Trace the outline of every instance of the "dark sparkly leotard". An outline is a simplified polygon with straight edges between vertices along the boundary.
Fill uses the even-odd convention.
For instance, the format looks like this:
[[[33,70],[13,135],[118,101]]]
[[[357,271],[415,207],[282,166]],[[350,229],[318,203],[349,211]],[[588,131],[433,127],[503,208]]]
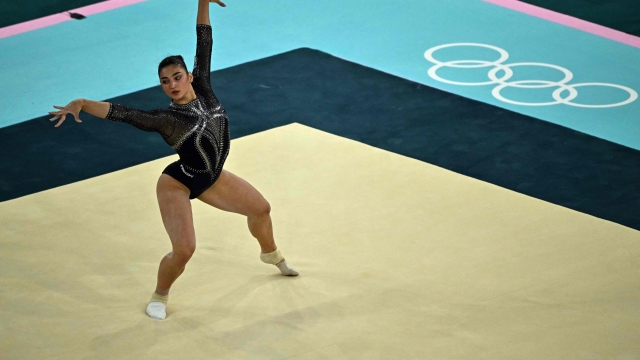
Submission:
[[[160,133],[166,142],[176,150],[180,159],[167,167],[163,172],[179,181],[189,188],[191,199],[198,197],[214,183],[220,175],[230,147],[228,120],[225,109],[221,105],[212,90],[209,76],[212,45],[212,26],[200,24],[196,26],[197,44],[192,86],[196,94],[196,99],[186,104],[180,105],[172,102],[168,109],[162,110],[143,111],[117,104],[110,104],[110,109],[106,118],[113,121],[125,122],[145,131]]]

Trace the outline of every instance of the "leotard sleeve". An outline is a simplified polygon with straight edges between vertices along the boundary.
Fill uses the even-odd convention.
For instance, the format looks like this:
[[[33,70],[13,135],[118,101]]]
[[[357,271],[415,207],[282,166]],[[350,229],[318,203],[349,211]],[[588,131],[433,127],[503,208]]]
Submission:
[[[201,88],[209,90],[211,89],[210,78],[210,69],[212,46],[212,29],[210,25],[202,24],[198,24],[196,27],[197,38],[196,53],[193,70],[194,83]]]
[[[150,132],[157,132],[166,138],[170,137],[175,128],[176,121],[171,111],[165,110],[157,110],[145,111],[129,107],[123,105],[110,103],[110,108],[108,113],[106,119],[113,121],[127,123],[132,125],[139,129]]]

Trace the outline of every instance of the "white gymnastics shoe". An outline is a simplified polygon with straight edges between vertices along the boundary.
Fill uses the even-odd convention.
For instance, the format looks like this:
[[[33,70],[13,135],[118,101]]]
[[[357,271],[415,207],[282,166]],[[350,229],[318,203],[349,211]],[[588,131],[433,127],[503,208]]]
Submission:
[[[146,309],[146,312],[149,317],[160,320],[165,320],[166,318],[166,305],[160,302],[159,302],[154,301],[149,303]]]
[[[162,320],[166,319],[166,305],[168,301],[168,295],[163,296],[158,294],[154,292],[150,301],[146,309],[146,314],[152,318]]]
[[[298,271],[291,267],[287,262],[288,261],[283,261],[275,265],[279,268],[279,269],[283,275],[288,276],[297,276],[299,275]]]

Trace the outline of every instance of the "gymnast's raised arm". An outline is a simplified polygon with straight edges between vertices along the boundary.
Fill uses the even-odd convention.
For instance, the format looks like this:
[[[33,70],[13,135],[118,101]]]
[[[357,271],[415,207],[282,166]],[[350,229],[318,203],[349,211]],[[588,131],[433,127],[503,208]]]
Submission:
[[[198,0],[198,9],[196,30],[197,36],[196,54],[195,59],[194,66],[192,71],[194,84],[200,87],[200,88],[209,90],[211,89],[210,78],[210,69],[212,46],[212,30],[210,25],[209,8],[209,3],[214,2],[223,7],[227,6],[218,0]]]
[[[198,10],[197,21],[197,25],[210,25],[209,10],[209,3],[212,2],[216,3],[222,7],[226,7],[226,4],[218,0],[199,0]]]

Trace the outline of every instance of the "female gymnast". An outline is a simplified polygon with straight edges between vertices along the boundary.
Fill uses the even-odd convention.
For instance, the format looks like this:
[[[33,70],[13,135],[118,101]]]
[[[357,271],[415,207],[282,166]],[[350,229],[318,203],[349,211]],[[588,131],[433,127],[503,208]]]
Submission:
[[[166,142],[175,149],[179,156],[179,160],[167,166],[159,178],[156,190],[161,216],[172,245],[172,251],[161,260],[158,272],[156,289],[146,309],[148,316],[157,319],[165,319],[169,291],[171,286],[182,273],[195,250],[196,243],[190,199],[196,198],[221,210],[238,213],[246,216],[250,232],[258,241],[261,248],[260,258],[263,262],[276,265],[283,275],[295,276],[299,273],[287,263],[275,243],[270,215],[270,205],[260,193],[246,181],[223,168],[230,146],[228,119],[226,112],[212,91],[209,74],[212,45],[212,32],[209,16],[209,3],[213,2],[225,8],[224,3],[219,0],[198,0],[196,57],[193,72],[189,73],[181,55],[166,57],[159,65],[158,73],[163,90],[173,100],[167,110],[143,111],[117,104],[80,99],[76,99],[64,107],[54,106],[58,111],[49,112],[53,117],[51,121],[57,120],[56,128],[62,124],[68,114],[72,114],[77,122],[81,122],[79,115],[81,110],[98,117],[114,121],[128,123],[142,130],[160,133]]]

